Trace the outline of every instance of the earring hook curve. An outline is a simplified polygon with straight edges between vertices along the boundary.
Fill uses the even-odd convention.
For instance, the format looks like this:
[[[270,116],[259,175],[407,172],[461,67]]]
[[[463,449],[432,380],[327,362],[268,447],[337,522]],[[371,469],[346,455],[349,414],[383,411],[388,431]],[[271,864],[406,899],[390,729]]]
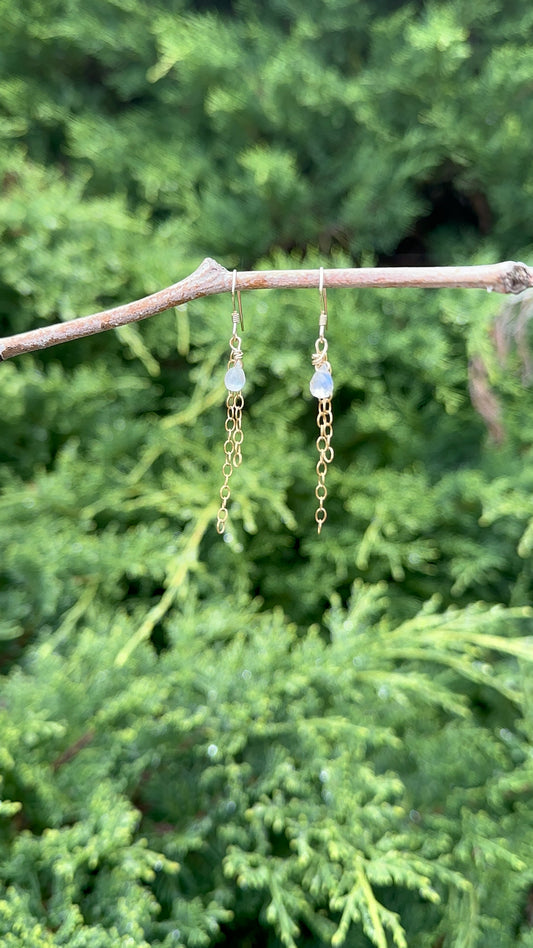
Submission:
[[[319,289],[321,310],[319,322],[319,333],[321,337],[324,335],[324,330],[328,324],[327,301],[327,296],[326,289],[324,285],[324,269],[321,265],[319,273]]]

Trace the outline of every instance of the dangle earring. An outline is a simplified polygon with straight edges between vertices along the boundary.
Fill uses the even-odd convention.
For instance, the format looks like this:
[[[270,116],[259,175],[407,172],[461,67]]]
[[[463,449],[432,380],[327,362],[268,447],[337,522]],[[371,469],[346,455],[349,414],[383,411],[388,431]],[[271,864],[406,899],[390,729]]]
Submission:
[[[331,398],[333,391],[333,380],[331,372],[331,366],[327,358],[328,344],[324,333],[328,323],[326,290],[324,286],[323,266],[320,271],[319,289],[321,308],[319,320],[319,335],[315,343],[315,351],[312,355],[312,363],[315,370],[310,383],[310,393],[318,399],[317,423],[319,430],[319,435],[316,442],[319,458],[316,467],[318,482],[315,490],[315,494],[318,501],[318,506],[315,515],[319,535],[322,527],[327,517],[327,512],[324,505],[327,495],[327,490],[325,482],[328,464],[333,460],[334,454],[331,442],[333,431],[333,420]]]
[[[230,341],[230,356],[224,380],[228,393],[226,402],[227,412],[225,425],[226,439],[224,446],[225,459],[222,468],[224,482],[220,492],[221,504],[217,518],[217,533],[224,534],[228,513],[227,507],[230,497],[230,492],[229,480],[235,468],[240,466],[242,459],[241,447],[243,439],[242,424],[242,410],[244,406],[244,399],[241,393],[246,381],[245,375],[242,364],[243,354],[241,348],[241,340],[237,333],[237,327],[239,323],[242,331],[244,327],[240,290],[236,290],[237,271],[233,270],[232,301],[233,310],[232,315],[233,329]],[[238,308],[235,307],[235,295],[237,291]]]

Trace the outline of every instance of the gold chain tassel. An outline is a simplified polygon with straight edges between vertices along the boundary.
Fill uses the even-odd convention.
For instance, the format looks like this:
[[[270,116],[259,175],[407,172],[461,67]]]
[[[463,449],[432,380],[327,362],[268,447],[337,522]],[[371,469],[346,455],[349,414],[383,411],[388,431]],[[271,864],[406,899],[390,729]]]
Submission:
[[[227,506],[231,493],[229,481],[235,467],[239,467],[242,460],[242,451],[241,447],[243,439],[242,424],[242,410],[244,406],[244,399],[241,393],[228,392],[226,404],[227,408],[227,415],[225,425],[227,436],[224,446],[225,459],[222,468],[224,482],[220,490],[221,504],[217,517],[217,532],[222,535],[225,531],[228,514]]]
[[[316,442],[317,449],[319,453],[319,459],[316,466],[318,481],[315,492],[319,504],[315,514],[319,535],[323,524],[327,518],[327,512],[324,505],[327,497],[327,490],[325,482],[328,464],[333,460],[334,454],[331,444],[331,439],[333,431],[333,419],[331,398],[320,398],[318,404],[317,422],[319,430],[319,435]]]

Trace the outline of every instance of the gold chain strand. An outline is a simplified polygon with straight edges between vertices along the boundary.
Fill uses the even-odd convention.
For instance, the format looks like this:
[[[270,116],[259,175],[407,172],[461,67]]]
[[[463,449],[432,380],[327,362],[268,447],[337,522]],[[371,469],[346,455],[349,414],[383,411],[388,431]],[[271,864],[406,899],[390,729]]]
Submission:
[[[319,535],[323,524],[327,518],[327,512],[324,505],[327,497],[327,490],[325,482],[328,464],[333,460],[334,454],[331,443],[333,419],[331,398],[320,398],[318,404],[317,422],[319,430],[319,435],[316,442],[317,449],[319,453],[319,459],[316,466],[318,481],[315,492],[319,504],[315,514]]]
[[[235,331],[236,318],[239,314],[234,312],[234,331],[230,341],[231,352],[226,375],[226,383],[228,387],[228,393],[226,403],[227,412],[225,424],[226,438],[224,445],[225,459],[222,468],[224,482],[220,490],[221,505],[217,517],[217,532],[222,535],[225,531],[228,515],[227,505],[231,494],[229,483],[234,468],[239,467],[242,461],[242,443],[243,439],[242,422],[242,412],[244,405],[244,399],[240,391],[231,390],[230,386],[244,384],[244,374],[242,370],[242,358],[241,341]],[[240,372],[242,379],[230,378],[235,371]]]
[[[241,393],[239,392],[234,394],[234,402],[233,406],[235,426],[233,432],[233,440],[234,448],[233,463],[234,467],[239,467],[242,460],[242,444],[243,440],[242,421],[242,412],[244,405],[244,399]]]
[[[220,490],[221,504],[217,518],[217,533],[224,534],[228,514],[227,507],[231,493],[229,481],[235,467],[239,467],[242,461],[242,443],[243,439],[242,422],[242,410],[244,406],[244,400],[242,394],[229,392],[227,398],[227,415],[225,425],[227,436],[224,446],[225,459],[222,468],[224,482]]]
[[[217,532],[221,535],[224,531],[228,515],[227,506],[231,493],[229,485],[229,479],[233,471],[233,455],[234,451],[233,436],[233,431],[235,426],[234,411],[234,393],[228,393],[226,404],[227,408],[227,415],[225,425],[227,436],[224,446],[225,459],[222,468],[222,473],[224,478],[224,482],[220,490],[220,495],[222,503],[217,516]]]

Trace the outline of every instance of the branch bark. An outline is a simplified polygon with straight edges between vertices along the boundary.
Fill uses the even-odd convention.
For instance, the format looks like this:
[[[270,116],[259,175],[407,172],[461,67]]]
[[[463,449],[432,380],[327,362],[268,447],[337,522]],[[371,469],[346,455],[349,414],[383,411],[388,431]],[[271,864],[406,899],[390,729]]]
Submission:
[[[136,301],[87,316],[18,334],[0,339],[0,361],[136,322],[198,298],[231,291],[233,274],[211,258],[206,258],[192,274],[176,284]],[[324,270],[324,284],[327,289],[357,287],[479,288],[506,294],[516,294],[533,286],[533,269],[520,262],[507,261],[503,263],[468,267],[397,267]],[[286,288],[318,288],[319,270],[247,271],[238,273],[237,288],[243,290]]]

